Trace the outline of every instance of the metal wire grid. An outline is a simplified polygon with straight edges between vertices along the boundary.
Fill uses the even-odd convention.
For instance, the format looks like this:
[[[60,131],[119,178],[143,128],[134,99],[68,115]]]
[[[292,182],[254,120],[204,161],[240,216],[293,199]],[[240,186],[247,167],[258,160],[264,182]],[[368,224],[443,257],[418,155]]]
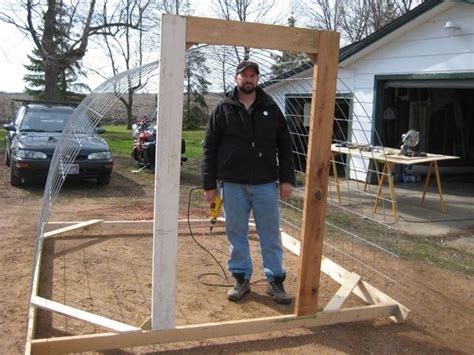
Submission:
[[[368,159],[353,153],[351,157],[335,158],[334,162],[342,174],[337,182],[330,177],[324,247],[326,255],[347,269],[358,273],[367,281],[376,286],[387,289],[392,288],[392,294],[398,292],[399,274],[399,255],[398,251],[399,233],[397,223],[392,221],[388,207],[391,201],[382,197],[378,215],[372,212],[375,195],[371,186],[365,191],[365,177],[382,173],[375,167],[369,166]],[[272,67],[275,63],[274,56],[279,52],[248,49],[249,58],[260,64],[260,82],[286,115],[291,132],[297,181],[294,197],[281,202],[281,217],[283,229],[293,236],[298,237],[301,230],[307,152],[309,111],[304,107],[311,102],[312,81],[312,65],[299,59],[293,62],[279,63],[283,65],[291,65],[296,68],[276,78],[272,73]],[[36,265],[44,236],[44,226],[49,221],[57,198],[69,168],[74,162],[86,133],[90,133],[100,122],[103,116],[128,88],[130,83],[135,84],[140,80],[146,80],[159,66],[158,61],[123,73],[107,81],[96,89],[78,106],[64,130],[54,154],[44,192],[42,209],[38,226],[34,265]],[[378,135],[371,133],[372,123],[370,115],[365,111],[365,106],[344,82],[339,79],[334,126],[333,142],[338,144],[381,145]],[[203,50],[206,55],[206,65],[209,69],[207,80],[211,82],[210,91],[229,90],[234,85],[235,68],[238,62],[244,58],[244,49],[222,46],[203,46],[191,50]],[[341,190],[341,202],[337,197],[336,186]]]
[[[83,143],[99,124],[104,116],[123,94],[127,92],[129,87],[137,85],[139,81],[148,80],[149,76],[158,68],[158,62],[154,62],[122,73],[106,81],[85,98],[74,111],[70,119],[67,123],[59,140],[53,155],[45,187],[41,212],[39,221],[37,234],[39,239],[43,238],[44,234],[44,227],[51,217],[54,205],[69,170],[80,151]]]
[[[331,163],[324,245],[324,254],[345,268],[359,274],[367,281],[394,294],[398,294],[399,272],[399,254],[398,250],[399,236],[398,226],[391,214],[391,200],[382,195],[377,213],[373,212],[377,194],[370,182],[376,176],[388,179],[387,173],[380,171],[377,165],[370,163],[370,159],[364,158],[358,149],[354,149],[349,156],[333,154]],[[372,123],[370,115],[366,113],[365,106],[342,80],[338,80],[332,144],[365,147],[382,145],[377,134],[371,135]],[[285,92],[295,94],[273,95],[277,102],[286,114],[293,140],[295,166],[297,177],[296,195],[300,198],[304,196],[309,122],[309,112],[293,106],[292,102],[309,101],[304,103],[309,106],[311,99],[301,93],[311,93],[307,89],[312,84],[312,71],[305,77],[290,81],[282,80],[285,84]],[[281,201],[283,211],[282,216],[283,225],[298,236],[301,228],[302,203],[293,199],[289,201]],[[266,91],[272,94],[272,86],[268,86]]]
[[[56,201],[70,168],[74,163],[83,143],[99,124],[104,116],[123,94],[127,92],[129,87],[137,85],[141,81],[147,81],[152,77],[159,65],[157,61],[122,73],[108,80],[102,84],[84,99],[74,111],[66,125],[54,151],[43,195],[42,206],[38,224],[33,263],[33,268],[30,286],[30,304],[33,291],[34,272],[43,248],[45,226],[50,220]]]
[[[343,267],[361,275],[364,280],[394,295],[398,294],[399,274],[399,231],[397,222],[391,214],[391,200],[382,193],[377,213],[372,212],[377,195],[373,183],[384,174],[385,179],[391,178],[369,159],[363,156],[360,149],[367,149],[373,155],[382,144],[377,132],[373,133],[373,124],[371,116],[365,107],[371,107],[371,102],[365,102],[356,95],[348,84],[339,78],[337,88],[333,135],[333,144],[359,147],[352,150],[350,156],[334,155],[332,160],[339,176],[336,181],[332,168],[330,174],[324,248],[324,253]],[[282,227],[286,232],[295,237],[299,237],[302,217],[308,140],[309,121],[312,87],[312,65],[298,57],[293,62],[280,62],[281,65],[294,68],[277,77],[272,72],[277,52],[249,48],[248,52],[249,58],[260,65],[260,83],[273,98],[285,114],[292,135],[293,155],[295,164],[296,184],[294,197],[280,202]],[[210,68],[209,79],[221,92],[224,82],[227,90],[233,87],[236,64],[245,57],[244,50],[231,47],[213,46],[199,48],[207,53],[206,65]]]

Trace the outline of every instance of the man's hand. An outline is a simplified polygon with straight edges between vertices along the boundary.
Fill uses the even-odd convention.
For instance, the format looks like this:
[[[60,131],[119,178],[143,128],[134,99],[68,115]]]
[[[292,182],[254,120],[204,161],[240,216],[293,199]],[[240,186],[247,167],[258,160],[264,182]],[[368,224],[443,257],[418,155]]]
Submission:
[[[209,204],[214,201],[214,200],[217,195],[217,189],[214,189],[210,190],[206,190],[204,191],[204,195],[206,200]]]
[[[290,197],[292,193],[293,188],[291,183],[280,183],[279,187],[280,191],[280,198],[283,199]]]

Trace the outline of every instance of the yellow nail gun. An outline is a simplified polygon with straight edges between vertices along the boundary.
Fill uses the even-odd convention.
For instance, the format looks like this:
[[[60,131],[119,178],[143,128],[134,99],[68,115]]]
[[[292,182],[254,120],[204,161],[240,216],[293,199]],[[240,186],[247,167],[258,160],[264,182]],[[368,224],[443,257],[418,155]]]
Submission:
[[[210,221],[211,225],[210,230],[212,231],[213,226],[214,226],[219,215],[222,207],[222,199],[218,196],[216,196],[212,202],[211,202],[209,207],[210,217]]]

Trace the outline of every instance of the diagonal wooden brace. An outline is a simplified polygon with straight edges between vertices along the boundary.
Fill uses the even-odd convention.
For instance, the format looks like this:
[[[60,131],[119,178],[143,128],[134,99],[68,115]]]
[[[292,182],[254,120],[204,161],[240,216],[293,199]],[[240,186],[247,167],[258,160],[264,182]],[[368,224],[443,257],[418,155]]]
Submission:
[[[340,288],[324,308],[324,311],[338,311],[342,306],[346,299],[347,299],[361,279],[361,276],[352,272],[345,275]]]

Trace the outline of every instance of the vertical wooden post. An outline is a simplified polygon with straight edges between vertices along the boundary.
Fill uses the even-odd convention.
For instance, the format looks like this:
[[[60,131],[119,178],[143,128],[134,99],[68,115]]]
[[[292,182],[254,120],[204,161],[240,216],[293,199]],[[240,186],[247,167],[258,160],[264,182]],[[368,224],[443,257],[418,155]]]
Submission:
[[[178,229],[181,142],[184,80],[184,66],[186,35],[186,21],[184,17],[166,15],[162,16],[160,65],[159,92],[158,100],[155,188],[153,243],[152,307],[152,329],[170,329],[175,327],[176,269]]]
[[[311,314],[316,311],[319,288],[320,274],[323,246],[323,240],[326,211],[332,135],[339,50],[339,34],[335,32],[320,32],[319,47],[323,49],[317,54],[317,62],[313,70],[313,86],[306,175],[305,186],[305,202],[303,214],[301,238],[301,253],[299,265],[299,272],[295,305],[295,315],[300,316]]]

